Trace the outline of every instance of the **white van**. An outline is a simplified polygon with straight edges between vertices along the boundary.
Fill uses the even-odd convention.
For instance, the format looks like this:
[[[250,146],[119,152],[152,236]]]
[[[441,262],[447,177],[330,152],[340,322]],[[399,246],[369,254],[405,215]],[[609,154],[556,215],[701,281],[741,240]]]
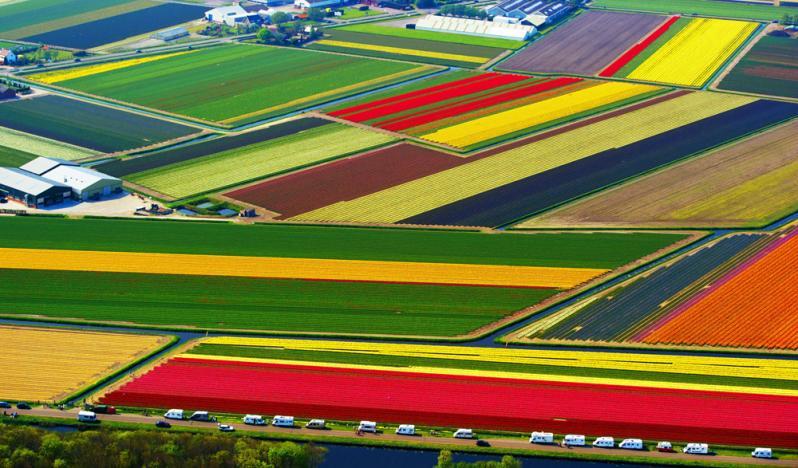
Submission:
[[[709,454],[709,448],[708,444],[702,443],[689,443],[683,448],[683,453],[690,454]]]
[[[90,411],[81,410],[78,414],[77,419],[79,422],[96,422],[97,420],[96,414],[94,412]]]
[[[579,435],[569,434],[564,437],[563,441],[563,445],[568,446],[586,446],[586,439],[584,435]]]
[[[644,446],[643,445],[643,441],[640,439],[625,439],[617,446],[621,449],[634,450],[643,450]]]
[[[306,428],[311,429],[324,429],[326,428],[326,424],[325,420],[321,419],[311,419],[305,426]]]
[[[276,415],[272,420],[272,425],[279,427],[294,427],[294,416],[284,416]]]
[[[592,445],[599,448],[613,448],[615,445],[613,437],[608,437],[599,437],[594,441]]]
[[[251,415],[249,414],[244,416],[243,420],[244,424],[251,425],[266,425],[266,422],[262,416],[258,415]]]
[[[170,409],[164,414],[164,418],[170,419],[181,420],[183,419],[183,415],[184,413],[182,409]]]
[[[757,448],[752,452],[751,453],[752,457],[757,458],[763,458],[768,459],[773,458],[772,449],[770,448]]]
[[[377,431],[377,423],[372,421],[361,421],[358,427],[358,431],[363,432],[367,432],[376,433]]]
[[[554,437],[553,433],[545,432],[532,432],[529,441],[530,443],[541,444],[552,444],[554,441]]]
[[[461,428],[456,430],[453,434],[454,439],[455,438],[464,439],[472,439],[474,438],[474,434],[472,430],[473,429],[469,429]]]
[[[395,432],[398,435],[415,435],[415,426],[413,425],[399,425]]]

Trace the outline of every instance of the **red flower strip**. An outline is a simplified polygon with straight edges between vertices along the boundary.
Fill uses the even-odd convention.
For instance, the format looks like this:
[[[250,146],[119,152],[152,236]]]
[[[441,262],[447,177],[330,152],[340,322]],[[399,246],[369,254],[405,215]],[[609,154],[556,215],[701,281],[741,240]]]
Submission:
[[[644,50],[665,33],[680,17],[678,16],[672,16],[667,21],[654,31],[642,41],[634,45],[600,73],[599,76],[604,77],[611,77],[630,62]]]

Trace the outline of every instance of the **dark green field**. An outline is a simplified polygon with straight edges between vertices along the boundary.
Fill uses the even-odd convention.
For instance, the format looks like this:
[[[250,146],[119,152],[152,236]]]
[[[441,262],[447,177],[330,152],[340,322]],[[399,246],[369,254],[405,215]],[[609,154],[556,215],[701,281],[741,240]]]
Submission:
[[[453,336],[467,333],[551,296],[557,290],[513,288],[473,287],[236,278],[170,275],[128,274],[0,269],[0,314],[33,314],[56,318],[73,318],[96,322],[119,321],[148,326],[186,326],[204,329],[240,329],[258,331],[274,331],[441,336]]]
[[[37,157],[36,155],[15,149],[0,145],[0,166],[9,166],[13,167],[20,166]]]
[[[664,248],[687,237],[682,234],[634,233],[492,233],[428,230],[330,227],[325,226],[255,225],[150,220],[70,219],[30,217],[0,218],[0,247],[117,251],[315,258],[437,262],[451,263],[606,268],[615,268]]]
[[[782,37],[765,36],[749,51],[722,81],[718,87],[722,89],[793,98],[798,98],[798,44],[798,40]]]

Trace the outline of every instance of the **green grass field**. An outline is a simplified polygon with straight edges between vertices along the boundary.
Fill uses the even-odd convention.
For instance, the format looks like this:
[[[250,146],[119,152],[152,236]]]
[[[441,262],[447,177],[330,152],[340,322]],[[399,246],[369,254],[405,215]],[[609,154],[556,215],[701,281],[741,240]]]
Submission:
[[[22,151],[15,148],[0,145],[0,166],[9,166],[13,167],[20,166],[37,157],[37,155]]]
[[[279,173],[292,169],[315,164],[331,159],[358,152],[393,141],[392,136],[334,123],[276,139],[223,152],[131,175],[128,179],[138,184],[179,199]]]
[[[201,254],[422,262],[600,268],[615,268],[669,246],[686,238],[681,234],[641,233],[490,233],[455,231],[262,224],[248,225],[208,222],[177,222],[154,220],[94,219],[70,219],[35,217],[0,218],[0,247]]]
[[[227,45],[193,51],[189,53],[69,80],[59,81],[55,85],[95,95],[229,126],[239,125],[302,109],[350,95],[431,73],[434,69],[417,65],[321,53],[302,50],[251,45]]]
[[[337,29],[348,31],[380,35],[412,39],[426,40],[440,42],[461,44],[504,49],[517,49],[524,46],[527,42],[495,38],[489,38],[459,34],[433,31],[415,30],[397,27],[385,26],[374,23],[362,24],[345,26]]]
[[[68,160],[77,160],[87,158],[95,155],[97,153],[88,149],[80,148],[40,137],[26,133],[13,130],[4,127],[0,127],[0,139],[2,146],[19,152],[36,155],[46,155]]]
[[[348,7],[343,8],[344,15],[337,17],[333,18],[343,20],[348,20],[380,15],[385,13],[385,11],[377,9],[360,10],[356,8]]]
[[[711,16],[768,21],[779,19],[785,14],[794,15],[798,14],[798,8],[786,6],[776,7],[764,4],[760,5],[741,2],[710,0],[593,0],[590,5],[596,9],[603,8],[662,13],[696,14],[702,16]]]
[[[239,329],[259,331],[321,332],[326,333],[453,336],[467,333],[542,300],[558,291],[549,289],[498,288],[314,281],[167,275],[68,272],[0,269],[0,294],[4,298],[0,314],[34,314],[57,318],[75,318],[88,321],[120,321],[149,326],[187,326],[205,329]]]

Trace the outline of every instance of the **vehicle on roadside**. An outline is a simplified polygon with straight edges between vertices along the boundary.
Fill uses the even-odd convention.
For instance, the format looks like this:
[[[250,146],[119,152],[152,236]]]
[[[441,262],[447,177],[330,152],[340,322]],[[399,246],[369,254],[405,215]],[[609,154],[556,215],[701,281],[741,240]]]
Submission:
[[[564,437],[562,444],[569,447],[574,446],[586,446],[586,439],[584,435],[569,434]]]
[[[84,422],[89,423],[98,422],[98,420],[95,412],[91,411],[82,410],[78,412],[77,419],[80,422]]]
[[[0,401],[0,408],[8,409],[12,408],[12,405],[9,403],[4,401]]]
[[[322,419],[311,419],[305,426],[306,428],[311,429],[326,429],[326,421]]]
[[[466,439],[472,439],[474,438],[474,434],[472,430],[472,429],[463,428],[459,428],[453,433],[453,437],[455,438]]]
[[[377,431],[377,423],[372,421],[361,421],[358,426],[357,430],[360,432],[367,432],[376,433]]]
[[[708,444],[702,443],[689,443],[683,448],[683,453],[688,454],[693,454],[704,455],[709,454],[709,448]]]
[[[547,432],[540,432],[536,431],[531,433],[531,435],[529,439],[529,443],[540,444],[554,444],[554,437],[553,433]]]
[[[254,425],[258,426],[267,424],[266,420],[260,415],[252,415],[248,414],[243,417],[243,423],[249,425]]]
[[[164,420],[158,420],[157,422],[156,420],[155,426],[158,428],[171,428],[171,424],[168,422]]]
[[[619,443],[618,448],[622,449],[631,450],[643,450],[644,448],[643,441],[640,439],[625,439]]]
[[[613,437],[603,436],[604,437],[599,437],[592,443],[593,447],[602,448],[614,448],[615,445]]]
[[[164,418],[170,419],[181,420],[184,418],[184,411],[181,409],[170,409],[164,414]]]
[[[25,410],[29,410],[33,408],[27,403],[23,402],[19,402],[16,406],[17,409]]]
[[[204,422],[216,422],[217,418],[211,415],[206,411],[196,411],[188,418],[193,421]]]
[[[671,443],[667,441],[659,441],[657,445],[657,451],[661,452],[674,453],[675,451]]]
[[[408,425],[404,424],[397,427],[396,431],[395,429],[395,434],[400,435],[407,435],[411,436],[416,434],[415,431],[415,426],[413,425]]]
[[[278,427],[294,427],[294,416],[284,416],[276,415],[272,420],[272,425]]]
[[[476,445],[480,447],[490,447],[491,445],[487,440],[479,439],[476,441]]]
[[[756,448],[755,450],[751,452],[751,456],[755,458],[771,459],[773,456],[772,449],[770,448]]]
[[[224,432],[234,432],[235,430],[234,426],[228,424],[224,424],[218,423],[218,427],[219,431]]]
[[[116,409],[114,406],[106,405],[100,405],[84,404],[84,410],[88,411],[92,411],[97,414],[116,414]]]

